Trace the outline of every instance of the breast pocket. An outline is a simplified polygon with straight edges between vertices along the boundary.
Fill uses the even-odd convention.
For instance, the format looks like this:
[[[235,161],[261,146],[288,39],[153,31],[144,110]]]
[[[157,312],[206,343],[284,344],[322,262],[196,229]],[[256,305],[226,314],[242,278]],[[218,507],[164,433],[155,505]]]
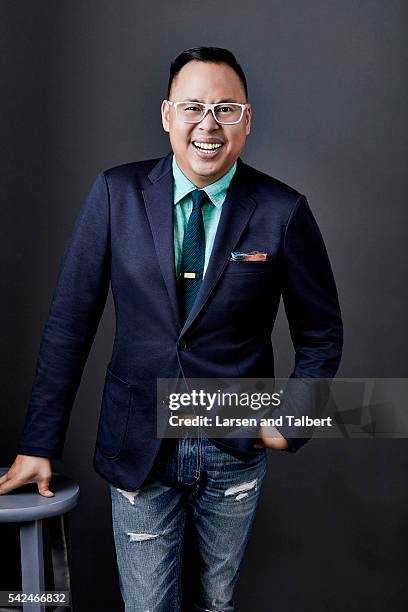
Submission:
[[[270,272],[272,267],[273,262],[269,261],[256,261],[252,262],[234,261],[229,261],[224,273],[227,275],[248,274],[256,274],[262,273],[264,274]]]
[[[220,298],[227,309],[229,320],[238,327],[242,325],[252,329],[262,327],[266,314],[269,321],[270,319],[269,313],[273,312],[276,296],[279,292],[279,284],[276,274],[276,265],[275,260],[263,262],[229,262],[225,270],[220,288]]]
[[[269,262],[229,262],[225,270],[223,287],[224,286],[231,300],[240,300],[249,301],[267,294],[271,287],[273,282],[273,264]]]
[[[129,384],[119,378],[112,372],[108,366],[106,373],[101,410],[98,427],[97,440],[97,447],[103,454],[110,458],[115,457],[121,452],[126,434],[131,404],[132,388]]]

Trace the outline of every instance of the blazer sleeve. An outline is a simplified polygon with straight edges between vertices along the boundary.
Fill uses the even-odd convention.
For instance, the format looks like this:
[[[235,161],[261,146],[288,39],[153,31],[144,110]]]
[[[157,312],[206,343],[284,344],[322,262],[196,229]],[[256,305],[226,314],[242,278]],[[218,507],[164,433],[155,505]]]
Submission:
[[[97,177],[87,198],[80,211],[62,257],[58,276],[42,337],[37,362],[35,376],[25,421],[17,453],[61,459],[71,410],[78,390],[85,364],[93,342],[105,305],[109,288],[110,270],[110,208],[108,188],[103,172]]]
[[[305,196],[301,195],[298,199],[288,221],[285,231],[283,249],[283,272],[282,295],[290,332],[295,351],[295,364],[289,380],[283,410],[296,416],[319,412],[319,406],[310,404],[318,397],[321,403],[327,403],[328,380],[334,377],[340,364],[343,341],[343,332],[341,314],[336,286],[323,238]],[[278,428],[289,444],[289,451],[295,451],[311,438],[293,438],[294,428],[285,426]],[[320,382],[315,381],[314,391],[307,383],[307,379],[325,379]],[[303,379],[297,382],[292,379]]]

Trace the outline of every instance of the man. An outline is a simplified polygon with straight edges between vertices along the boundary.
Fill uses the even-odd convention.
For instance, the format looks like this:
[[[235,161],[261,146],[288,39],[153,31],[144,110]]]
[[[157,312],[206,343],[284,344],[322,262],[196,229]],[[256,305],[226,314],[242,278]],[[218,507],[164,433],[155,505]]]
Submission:
[[[37,482],[40,494],[50,496],[50,459],[61,457],[71,408],[111,285],[116,309],[117,327],[112,357],[107,369],[94,460],[95,469],[111,484],[113,525],[122,593],[127,610],[192,610],[233,611],[233,592],[249,534],[265,470],[266,448],[295,451],[308,439],[294,437],[288,426],[279,427],[271,437],[260,429],[259,436],[209,439],[199,427],[178,440],[160,439],[156,427],[164,434],[164,426],[156,416],[156,384],[158,378],[181,378],[236,377],[274,377],[272,345],[270,338],[281,294],[284,302],[296,355],[292,378],[333,378],[338,368],[342,348],[342,327],[336,289],[324,244],[305,197],[290,187],[244,164],[240,157],[251,128],[252,109],[249,104],[245,74],[233,55],[225,49],[206,47],[184,51],[172,62],[167,97],[161,106],[163,128],[169,133],[172,151],[162,159],[125,164],[100,173],[82,209],[66,249],[43,336],[27,418],[15,463],[0,481],[1,494],[27,482]],[[187,531],[195,553],[191,602],[183,601],[182,581],[183,537]]]

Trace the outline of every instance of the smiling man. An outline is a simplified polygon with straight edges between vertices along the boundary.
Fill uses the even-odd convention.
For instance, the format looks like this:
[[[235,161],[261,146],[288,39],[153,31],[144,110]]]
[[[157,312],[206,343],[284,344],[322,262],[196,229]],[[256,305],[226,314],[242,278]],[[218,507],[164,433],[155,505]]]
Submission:
[[[221,48],[205,47],[183,51],[171,64],[167,97],[162,103],[162,125],[169,134],[172,151],[162,159],[128,163],[100,173],[80,213],[65,252],[44,333],[27,417],[15,462],[0,482],[2,495],[27,482],[37,482],[40,494],[50,497],[51,459],[61,458],[70,412],[111,285],[115,303],[117,327],[111,360],[107,368],[94,459],[95,470],[110,484],[113,525],[121,591],[127,611],[184,612],[232,612],[233,593],[248,539],[266,467],[266,448],[296,452],[308,439],[294,436],[289,426],[245,436],[210,439],[199,425],[179,439],[168,438],[157,408],[157,378],[178,379],[179,390],[184,390],[188,378],[274,378],[271,332],[282,296],[296,355],[292,378],[330,378],[336,374],[342,350],[342,326],[336,288],[323,240],[305,197],[293,188],[245,164],[240,157],[250,131],[252,114],[244,72],[232,53]],[[168,403],[163,397],[162,404],[168,416]]]

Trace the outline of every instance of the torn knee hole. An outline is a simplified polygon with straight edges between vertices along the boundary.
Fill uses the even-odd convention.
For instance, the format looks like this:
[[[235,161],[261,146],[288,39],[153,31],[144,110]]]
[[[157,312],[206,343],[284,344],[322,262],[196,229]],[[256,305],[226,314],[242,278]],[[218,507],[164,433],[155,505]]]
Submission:
[[[126,533],[129,537],[129,541],[132,542],[137,542],[150,540],[158,538],[160,534],[139,533],[127,532]]]

